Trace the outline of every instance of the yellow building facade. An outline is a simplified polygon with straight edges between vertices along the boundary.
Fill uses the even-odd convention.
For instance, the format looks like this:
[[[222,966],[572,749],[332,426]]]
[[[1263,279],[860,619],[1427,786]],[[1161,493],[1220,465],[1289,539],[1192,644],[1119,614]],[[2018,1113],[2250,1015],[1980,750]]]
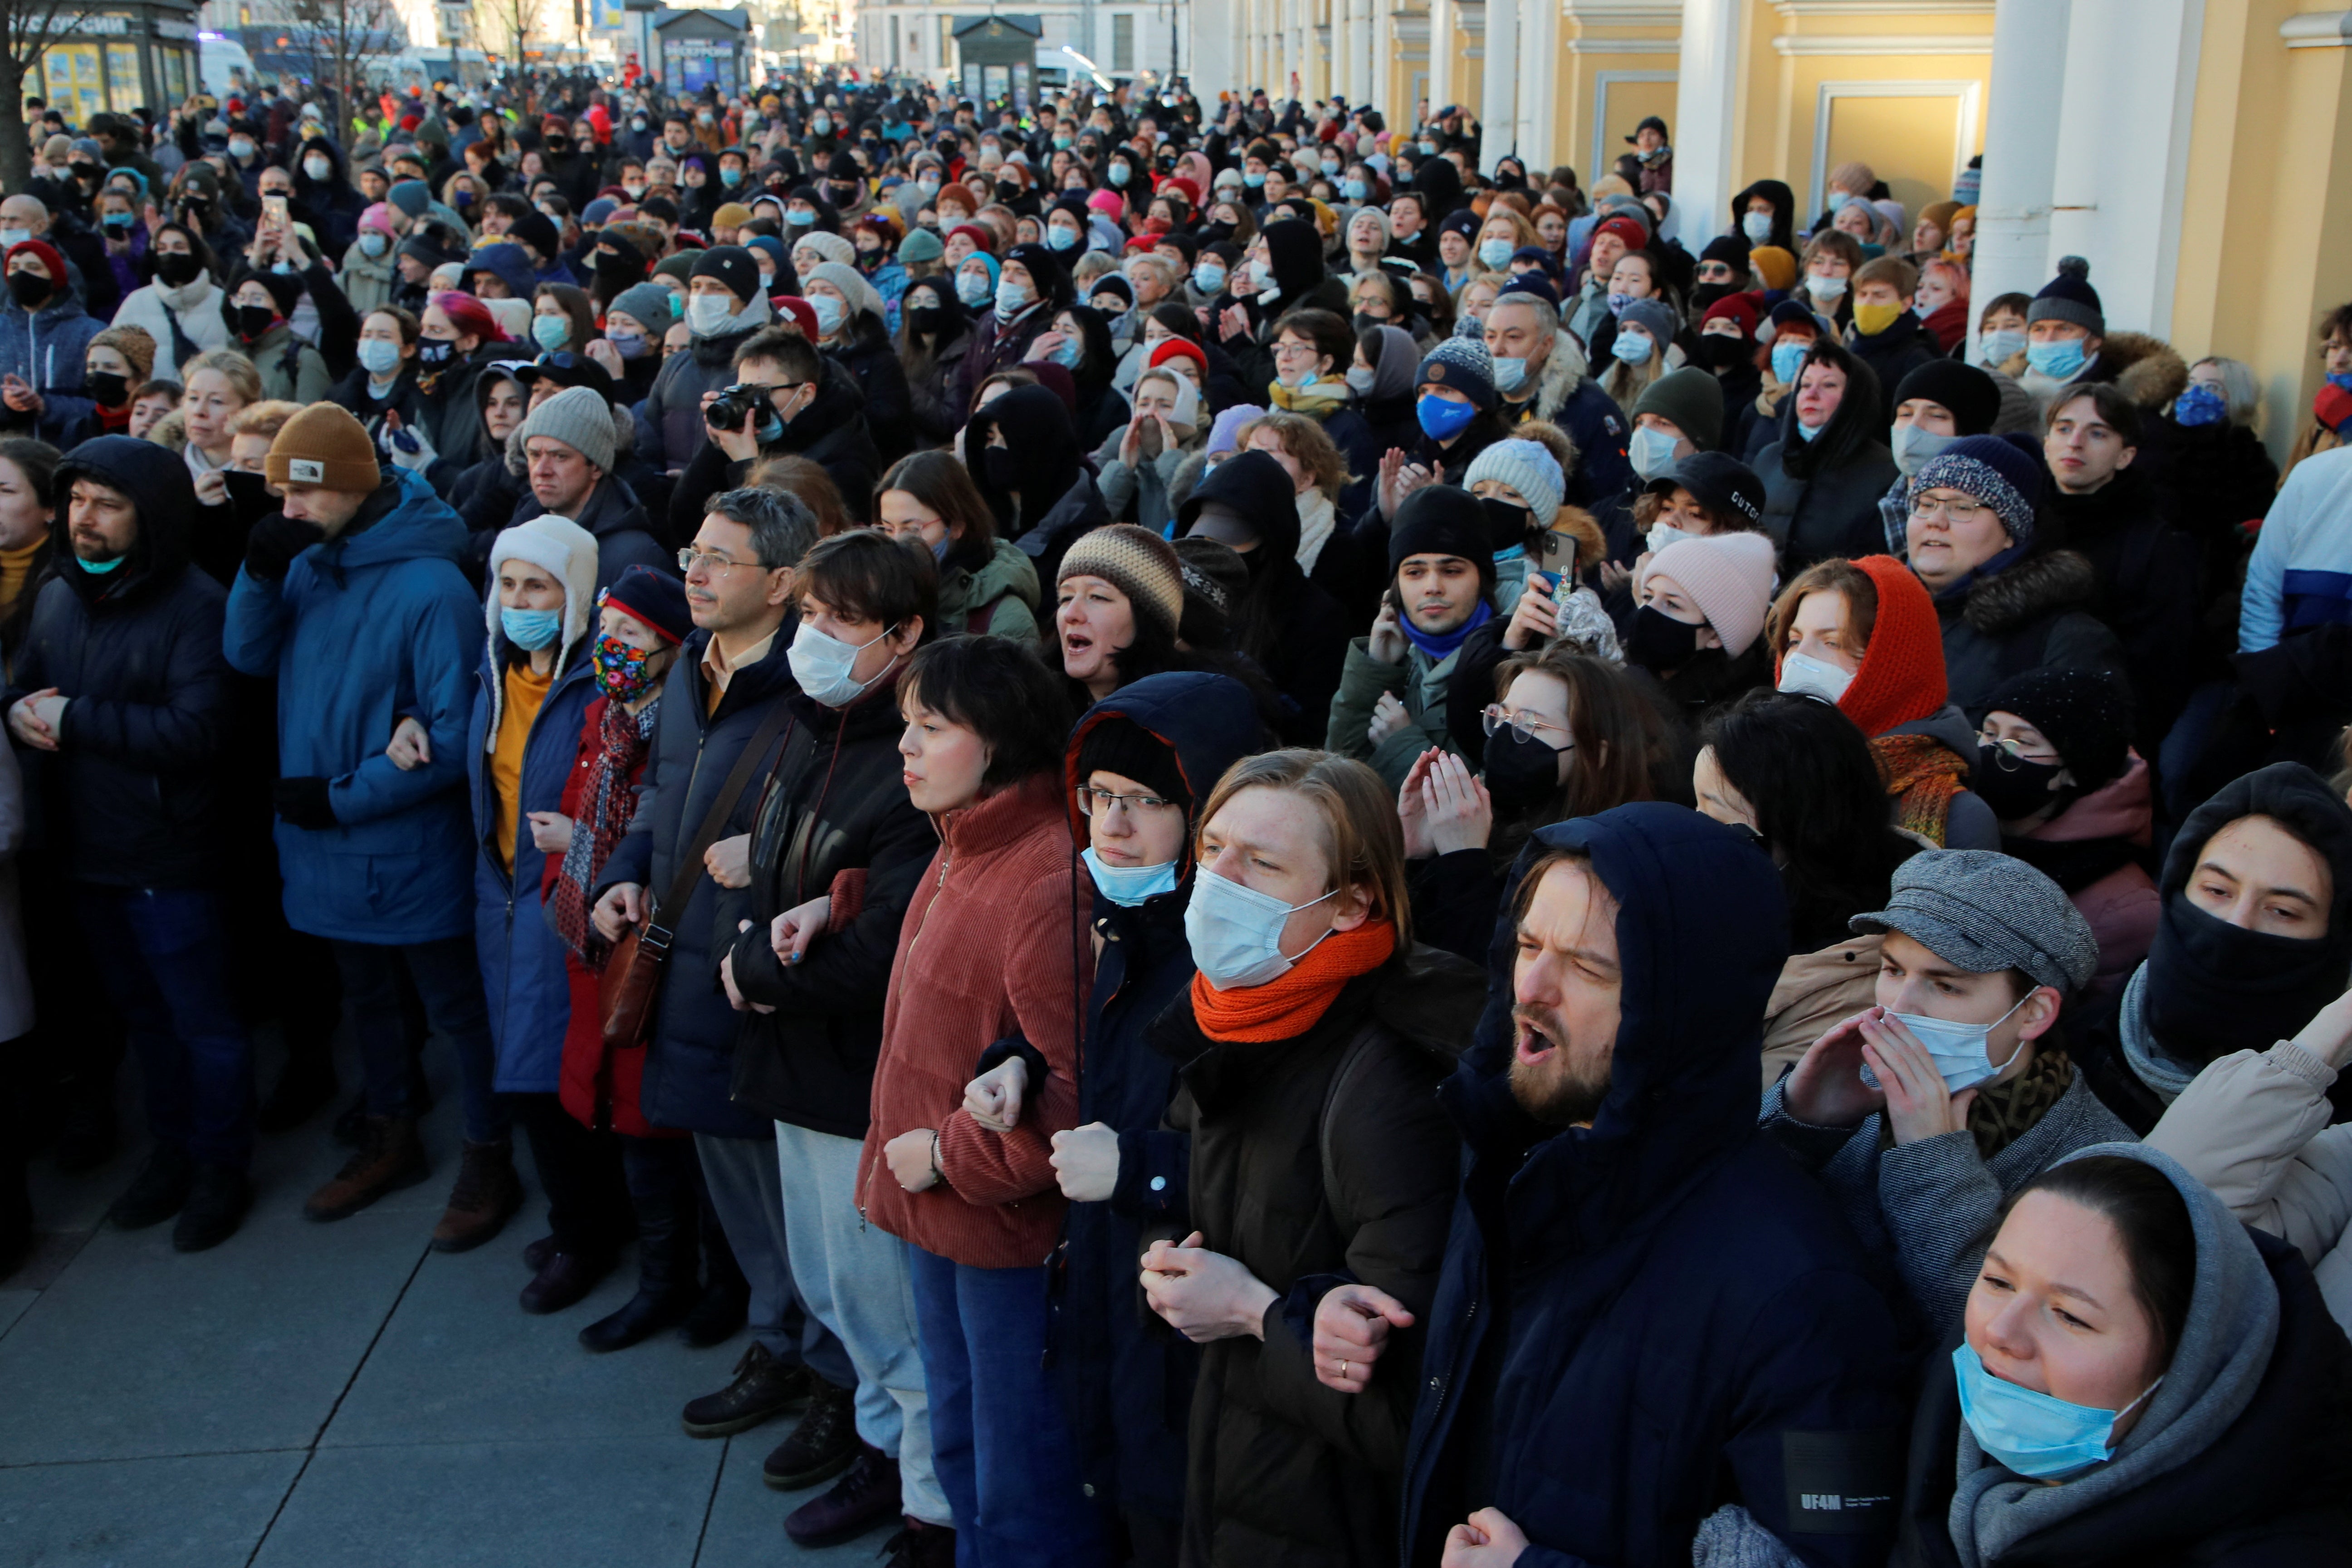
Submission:
[[[1659,114],[1673,132],[1679,235],[1693,247],[1728,226],[1730,195],[1758,177],[1786,180],[1807,216],[1822,210],[1828,170],[1852,158],[1868,163],[1909,210],[1948,195],[1970,158],[1984,155],[1975,298],[2042,286],[2063,254],[2087,257],[2112,327],[2163,335],[2191,359],[2210,353],[2246,360],[2263,383],[2265,437],[2283,454],[2321,380],[2312,337],[2319,316],[2352,297],[2352,11],[2301,0],[1238,0],[1229,7],[1194,6],[1195,85],[1373,102],[1401,124],[1422,104],[1463,106],[1484,126],[1484,156],[1573,167],[1586,184],[1606,173],[1643,116]]]

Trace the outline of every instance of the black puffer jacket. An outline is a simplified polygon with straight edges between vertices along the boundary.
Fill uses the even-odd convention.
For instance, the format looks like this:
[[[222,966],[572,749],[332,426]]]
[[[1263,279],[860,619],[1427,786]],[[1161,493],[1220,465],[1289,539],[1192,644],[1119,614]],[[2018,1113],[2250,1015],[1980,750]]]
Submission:
[[[723,836],[751,833],[751,885],[718,893],[711,951],[733,953],[733,973],[746,999],[777,1010],[745,1015],[736,1050],[731,1098],[770,1118],[838,1137],[862,1139],[866,1133],[887,988],[900,925],[910,896],[940,843],[932,824],[912,804],[901,781],[897,742],[903,730],[887,682],[878,682],[846,710],[828,709],[798,691],[787,698],[794,723],[765,789],[748,791]],[[829,892],[836,900],[833,925],[796,965],[782,965],[770,942],[773,917]]]
[[[1433,1092],[1472,1032],[1486,983],[1475,965],[1419,947],[1349,983],[1323,1017],[1294,1039],[1257,1044],[1218,1043],[1202,1035],[1186,995],[1152,1027],[1151,1044],[1184,1067],[1169,1125],[1192,1137],[1189,1222],[1209,1248],[1237,1259],[1285,1298],[1267,1309],[1264,1338],[1226,1338],[1206,1347],[1192,1419],[1183,1561],[1195,1568],[1317,1568],[1393,1563],[1399,1477],[1418,1380],[1419,1332],[1393,1337],[1367,1393],[1343,1395],[1317,1382],[1308,1348],[1313,1310],[1324,1293],[1350,1279],[1379,1288],[1425,1315],[1444,1249],[1460,1149]]]
[[[2173,527],[2157,489],[2134,465],[2095,493],[2076,496],[2053,489],[2044,499],[2045,517],[2058,524],[2066,547],[2092,563],[2097,588],[2087,608],[2113,632],[2120,644],[2134,695],[2135,738],[2144,755],[2151,755],[2186,703],[2192,686],[2220,669],[2200,658],[2200,549],[2195,539]]]
[[[52,841],[63,847],[76,881],[121,888],[199,888],[215,879],[221,751],[230,722],[231,673],[223,653],[226,594],[220,584],[188,562],[189,529],[197,510],[191,477],[179,458],[163,447],[124,437],[102,437],[77,447],[58,470],[59,487],[82,475],[130,496],[138,510],[138,537],[125,563],[107,575],[84,571],[73,552],[66,508],[59,507],[51,527],[51,574],[40,587],[1,708],[51,687],[67,699],[55,753],[20,747],[28,788]]]
[[[851,520],[866,522],[873,489],[886,464],[864,417],[864,399],[854,378],[839,363],[826,358],[817,398],[787,426],[782,440],[762,449],[761,457],[798,455],[818,464],[833,480]],[[699,527],[711,496],[742,485],[757,459],[732,460],[716,442],[705,439],[673,488],[667,513],[671,541],[679,545],[690,541]]]
[[[2027,556],[2012,566],[1936,600],[1942,632],[1949,700],[1966,711],[1971,722],[1981,723],[1988,700],[2005,680],[2040,668],[2090,668],[2126,677],[2125,654],[2113,631],[2088,612],[2099,588],[2096,574],[2088,560],[2073,551],[2057,550]]]
[[[1784,581],[1821,560],[1884,552],[1883,529],[1877,504],[1899,473],[1885,440],[1878,386],[1864,367],[1859,367],[1836,411],[1815,439],[1806,442],[1798,427],[1794,395],[1781,400],[1779,439],[1764,447],[1754,464],[1767,489],[1764,527],[1782,551],[1781,573]]]
[[[876,317],[862,317],[849,340],[824,352],[824,358],[849,374],[861,392],[865,422],[884,466],[914,448],[915,429],[908,379],[886,331]]]

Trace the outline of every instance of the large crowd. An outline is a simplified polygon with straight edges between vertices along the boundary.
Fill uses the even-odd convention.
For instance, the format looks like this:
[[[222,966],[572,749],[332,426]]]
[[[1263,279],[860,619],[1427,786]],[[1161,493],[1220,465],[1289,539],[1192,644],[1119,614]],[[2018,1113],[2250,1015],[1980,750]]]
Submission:
[[[803,1544],[890,1527],[901,1567],[2215,1564],[2352,1564],[2352,305],[2316,324],[2325,379],[2277,470],[2249,367],[2109,325],[2088,261],[2068,257],[2036,294],[1970,300],[1975,182],[1909,213],[1864,164],[1835,166],[1822,212],[1765,178],[1712,214],[1675,206],[1668,126],[1644,120],[1607,172],[1484,156],[1470,117],[1120,87],[1013,106],[824,72],[733,95],[520,72],[350,104],[293,83],[80,123],[35,100],[31,179],[0,199],[0,1273],[30,1244],[26,1152],[87,1172],[114,1149],[117,1071],[134,1057],[151,1152],[110,1217],[194,1252],[230,1242],[257,1198],[331,1223],[442,1172],[437,1250],[488,1244],[522,1208],[518,1133],[548,1203],[520,1307],[562,1313],[631,1257],[637,1291],[578,1338],[605,1354],[663,1333],[745,1348],[680,1415],[706,1438],[795,1417],[762,1466]],[[254,1144],[328,1126],[351,1154],[308,1198],[252,1189]],[[454,1080],[462,1144],[431,1149],[420,1118]],[[333,1045],[347,1026],[363,1081],[339,1084]]]

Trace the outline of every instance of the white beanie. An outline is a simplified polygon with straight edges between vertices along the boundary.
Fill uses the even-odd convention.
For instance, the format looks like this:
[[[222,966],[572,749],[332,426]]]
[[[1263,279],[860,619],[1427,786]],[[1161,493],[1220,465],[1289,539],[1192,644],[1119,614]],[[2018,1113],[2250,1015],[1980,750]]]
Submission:
[[[565,600],[557,668],[561,671],[562,654],[582,639],[594,617],[600,549],[595,537],[572,521],[551,514],[542,514],[503,530],[494,539],[488,561],[489,589],[485,603],[486,624],[494,648],[502,638],[497,578],[500,566],[509,560],[519,560],[546,571],[564,587]],[[494,741],[497,728],[495,711],[489,732]]]
[[[1733,658],[1744,654],[1762,633],[1774,584],[1774,549],[1767,535],[1745,531],[1684,539],[1652,555],[1641,572],[1636,592],[1653,575],[1664,574],[1684,589],[1696,604]]]
[[[869,280],[852,267],[839,262],[828,260],[801,272],[803,297],[808,281],[820,279],[827,282],[847,300],[852,313],[866,312],[879,318],[884,314],[884,302],[878,291]]]
[[[1535,441],[1515,438],[1492,443],[1473,461],[1463,481],[1464,488],[1472,489],[1482,480],[1494,479],[1513,489],[1531,507],[1536,528],[1549,529],[1560,505],[1565,483],[1560,465],[1549,450]]]

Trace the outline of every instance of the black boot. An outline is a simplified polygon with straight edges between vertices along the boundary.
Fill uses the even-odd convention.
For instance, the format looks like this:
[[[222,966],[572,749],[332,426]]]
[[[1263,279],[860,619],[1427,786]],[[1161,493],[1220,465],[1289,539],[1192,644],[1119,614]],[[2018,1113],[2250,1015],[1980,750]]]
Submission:
[[[854,1391],[838,1387],[812,1373],[810,1383],[812,1393],[808,1408],[793,1430],[763,1461],[762,1475],[766,1485],[777,1490],[798,1490],[831,1479],[849,1468],[864,1448],[855,1428]],[[832,1536],[846,1528],[845,1522],[837,1521],[810,1529],[809,1535],[820,1538]],[[887,1513],[898,1511],[895,1485],[889,1495]],[[796,1530],[794,1539],[807,1544],[807,1538]]]
[[[195,1173],[193,1161],[184,1150],[171,1145],[157,1144],[138,1176],[110,1209],[109,1219],[119,1228],[130,1230],[151,1226],[179,1213],[187,1199]]]
[[[698,1249],[692,1193],[683,1193],[684,1202],[660,1201],[646,1194],[633,1194],[631,1205],[636,1220],[641,1280],[637,1292],[619,1310],[581,1330],[579,1340],[591,1352],[606,1352],[625,1349],[686,1319],[697,1306],[702,1294],[697,1283]]]
[[[236,1230],[251,1203],[251,1185],[244,1170],[200,1164],[174,1229],[173,1247],[181,1252],[205,1251],[228,1239]]]

